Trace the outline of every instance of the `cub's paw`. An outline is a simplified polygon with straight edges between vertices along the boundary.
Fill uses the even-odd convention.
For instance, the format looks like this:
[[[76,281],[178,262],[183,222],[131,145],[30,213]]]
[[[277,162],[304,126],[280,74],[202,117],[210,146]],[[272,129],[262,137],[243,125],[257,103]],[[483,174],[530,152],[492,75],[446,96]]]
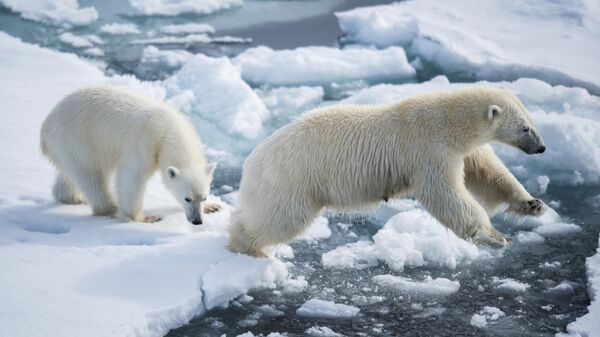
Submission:
[[[141,222],[148,223],[154,223],[160,221],[161,219],[160,217],[151,215],[147,215],[145,216],[144,216]]]
[[[523,215],[540,216],[544,211],[544,204],[541,200],[537,199],[531,199],[531,200],[520,202],[512,206],[511,206],[510,210],[518,214]]]
[[[222,207],[220,204],[214,203],[205,203],[203,207],[204,213],[208,214],[210,213],[214,213],[219,211],[223,208]]]

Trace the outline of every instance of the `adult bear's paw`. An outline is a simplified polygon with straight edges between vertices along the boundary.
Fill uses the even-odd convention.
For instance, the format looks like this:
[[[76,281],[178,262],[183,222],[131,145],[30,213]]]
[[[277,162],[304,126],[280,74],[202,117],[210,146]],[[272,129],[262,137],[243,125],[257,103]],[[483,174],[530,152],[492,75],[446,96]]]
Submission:
[[[516,213],[520,215],[525,215],[538,216],[543,213],[545,209],[544,204],[541,200],[537,199],[530,199],[532,200],[523,201],[510,206],[509,210]]]
[[[204,213],[208,214],[210,213],[214,213],[219,211],[223,208],[222,207],[220,204],[214,203],[205,203],[203,206]]]

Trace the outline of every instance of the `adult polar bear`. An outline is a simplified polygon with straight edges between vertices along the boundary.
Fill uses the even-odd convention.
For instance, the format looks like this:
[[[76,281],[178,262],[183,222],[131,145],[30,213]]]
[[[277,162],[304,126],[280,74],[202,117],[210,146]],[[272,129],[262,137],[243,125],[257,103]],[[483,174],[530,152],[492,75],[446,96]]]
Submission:
[[[308,113],[274,133],[254,150],[245,162],[241,184],[238,209],[232,216],[229,246],[231,250],[262,257],[265,246],[289,241],[304,230],[324,207],[339,209],[363,208],[411,191],[432,215],[462,238],[502,246],[507,242],[504,236],[493,228],[486,211],[493,213],[504,203],[509,203],[509,210],[522,214],[539,215],[543,208],[542,202],[532,197],[502,163],[487,143],[497,141],[512,145],[529,154],[544,152],[545,147],[522,103],[506,89],[476,87],[467,89],[432,93],[405,99],[396,104],[375,106],[334,106]]]
[[[194,224],[202,224],[202,211],[211,212],[218,210],[220,205],[204,203],[209,191],[215,164],[207,164],[203,151],[203,146],[193,127],[185,117],[168,105],[112,86],[99,86],[79,90],[67,96],[55,107],[43,123],[41,131],[41,151],[56,165],[58,172],[53,192],[58,201],[69,204],[81,203],[85,200],[90,204],[95,215],[114,215],[117,211],[117,206],[111,194],[109,186],[111,175],[115,170],[118,208],[122,216],[135,221],[152,222],[160,220],[157,216],[145,216],[143,212],[143,197],[147,180],[157,169],[161,171],[165,185],[185,209],[188,220]]]

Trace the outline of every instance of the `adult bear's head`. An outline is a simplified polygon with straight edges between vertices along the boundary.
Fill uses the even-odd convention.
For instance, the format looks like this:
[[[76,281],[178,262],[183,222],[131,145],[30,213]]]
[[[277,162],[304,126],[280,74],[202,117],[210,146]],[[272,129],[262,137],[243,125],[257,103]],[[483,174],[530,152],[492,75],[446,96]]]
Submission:
[[[520,149],[527,154],[543,153],[546,148],[544,142],[536,128],[535,128],[527,110],[520,100],[513,93],[506,89],[498,88],[486,88],[485,90],[489,100],[487,110],[483,112],[490,123],[493,133],[493,138],[498,141],[511,145]]]

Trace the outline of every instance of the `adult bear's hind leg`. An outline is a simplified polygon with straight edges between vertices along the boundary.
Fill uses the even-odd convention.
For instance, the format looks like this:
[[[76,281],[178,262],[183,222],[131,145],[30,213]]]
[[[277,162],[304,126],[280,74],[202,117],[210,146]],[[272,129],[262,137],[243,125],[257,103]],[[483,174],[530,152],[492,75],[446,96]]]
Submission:
[[[497,156],[488,144],[479,148],[464,159],[464,165],[465,183],[470,192],[474,195],[486,210],[490,216],[494,215],[501,205],[505,203],[509,205],[509,211],[523,215],[540,215],[543,211],[543,203],[538,199],[532,197],[506,167]]]
[[[57,174],[55,182],[53,186],[52,192],[56,200],[62,203],[67,204],[79,204],[84,203],[83,197],[74,184],[64,173],[59,170]]]

